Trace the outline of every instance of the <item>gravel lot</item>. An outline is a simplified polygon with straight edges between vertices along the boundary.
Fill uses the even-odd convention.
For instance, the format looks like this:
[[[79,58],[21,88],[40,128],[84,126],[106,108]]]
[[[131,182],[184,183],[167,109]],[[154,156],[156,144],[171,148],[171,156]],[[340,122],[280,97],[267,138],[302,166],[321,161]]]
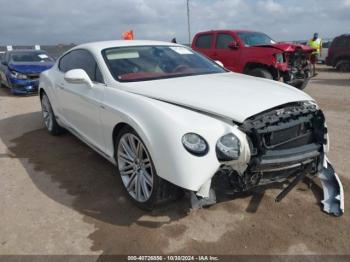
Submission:
[[[262,194],[240,196],[235,199],[226,199],[210,208],[188,213],[188,201],[183,199],[150,213],[146,213],[136,208],[125,198],[119,179],[113,175],[113,166],[69,133],[59,137],[52,137],[43,129],[38,96],[14,97],[3,87],[0,92],[0,254],[161,254],[165,253],[190,254],[350,254],[350,216],[348,210],[340,219],[321,212],[318,201],[323,195],[316,183],[310,191],[305,184],[300,184],[280,203],[276,204],[273,199],[281,189],[271,189]],[[331,142],[330,158],[342,180],[345,191],[345,205],[349,204],[350,170],[350,74],[342,74],[325,67],[320,67],[318,76],[311,81],[306,91],[314,97],[325,111],[330,132]]]

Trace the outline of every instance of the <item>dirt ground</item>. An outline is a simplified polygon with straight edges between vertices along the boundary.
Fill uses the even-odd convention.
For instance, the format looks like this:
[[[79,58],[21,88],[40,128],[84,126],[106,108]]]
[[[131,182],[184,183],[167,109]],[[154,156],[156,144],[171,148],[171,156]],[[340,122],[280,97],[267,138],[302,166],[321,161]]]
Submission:
[[[234,199],[226,199],[212,207],[188,213],[189,202],[185,199],[170,204],[150,213],[142,212],[126,199],[119,180],[113,173],[113,166],[72,135],[68,134],[58,137],[51,136],[43,129],[38,96],[14,97],[6,89],[0,88],[0,254],[204,254],[350,254],[350,214],[347,209],[342,217],[337,218],[322,212],[319,202],[323,192],[315,184],[310,191],[305,184],[299,184],[281,203],[275,204],[274,199],[281,189],[271,189],[262,194],[240,196]],[[318,76],[312,80],[306,89],[307,93],[311,94],[325,111],[331,139],[331,150],[329,156],[343,182],[345,193],[345,209],[350,201],[350,176],[349,172],[350,166],[350,74],[341,74],[325,67],[320,67]]]

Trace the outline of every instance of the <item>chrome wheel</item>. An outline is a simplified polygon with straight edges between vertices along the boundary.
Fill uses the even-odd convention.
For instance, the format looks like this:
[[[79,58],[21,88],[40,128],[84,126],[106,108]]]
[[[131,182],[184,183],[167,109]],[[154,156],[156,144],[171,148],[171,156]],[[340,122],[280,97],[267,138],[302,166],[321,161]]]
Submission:
[[[118,143],[117,156],[118,168],[124,185],[128,192],[136,201],[141,202],[146,202],[151,196],[153,188],[154,175],[154,171],[152,166],[150,157],[142,141],[135,135],[131,133],[125,133],[120,139]]]
[[[51,131],[53,127],[53,115],[50,103],[48,98],[47,95],[44,94],[42,98],[42,111],[44,123],[48,130]]]

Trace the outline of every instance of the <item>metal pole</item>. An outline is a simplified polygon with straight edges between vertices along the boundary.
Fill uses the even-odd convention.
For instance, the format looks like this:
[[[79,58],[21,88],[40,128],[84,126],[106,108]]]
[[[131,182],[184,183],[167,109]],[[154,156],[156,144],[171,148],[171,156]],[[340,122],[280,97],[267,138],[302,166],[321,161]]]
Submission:
[[[190,23],[190,11],[189,4],[189,0],[187,0],[187,15],[188,31],[188,44],[191,45],[191,38]]]

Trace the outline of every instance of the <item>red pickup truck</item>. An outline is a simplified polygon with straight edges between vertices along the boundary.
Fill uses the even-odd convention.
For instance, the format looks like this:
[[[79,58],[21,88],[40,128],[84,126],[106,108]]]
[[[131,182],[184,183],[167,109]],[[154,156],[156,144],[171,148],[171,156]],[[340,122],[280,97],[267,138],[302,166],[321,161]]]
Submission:
[[[305,88],[312,75],[310,57],[313,49],[307,46],[303,45],[287,43],[277,43],[264,33],[239,30],[211,30],[213,31],[201,32],[195,35],[192,44],[192,48],[214,60],[219,61],[228,69],[235,72],[248,74],[249,75],[271,79],[278,81],[282,80],[286,83],[301,89]]]

